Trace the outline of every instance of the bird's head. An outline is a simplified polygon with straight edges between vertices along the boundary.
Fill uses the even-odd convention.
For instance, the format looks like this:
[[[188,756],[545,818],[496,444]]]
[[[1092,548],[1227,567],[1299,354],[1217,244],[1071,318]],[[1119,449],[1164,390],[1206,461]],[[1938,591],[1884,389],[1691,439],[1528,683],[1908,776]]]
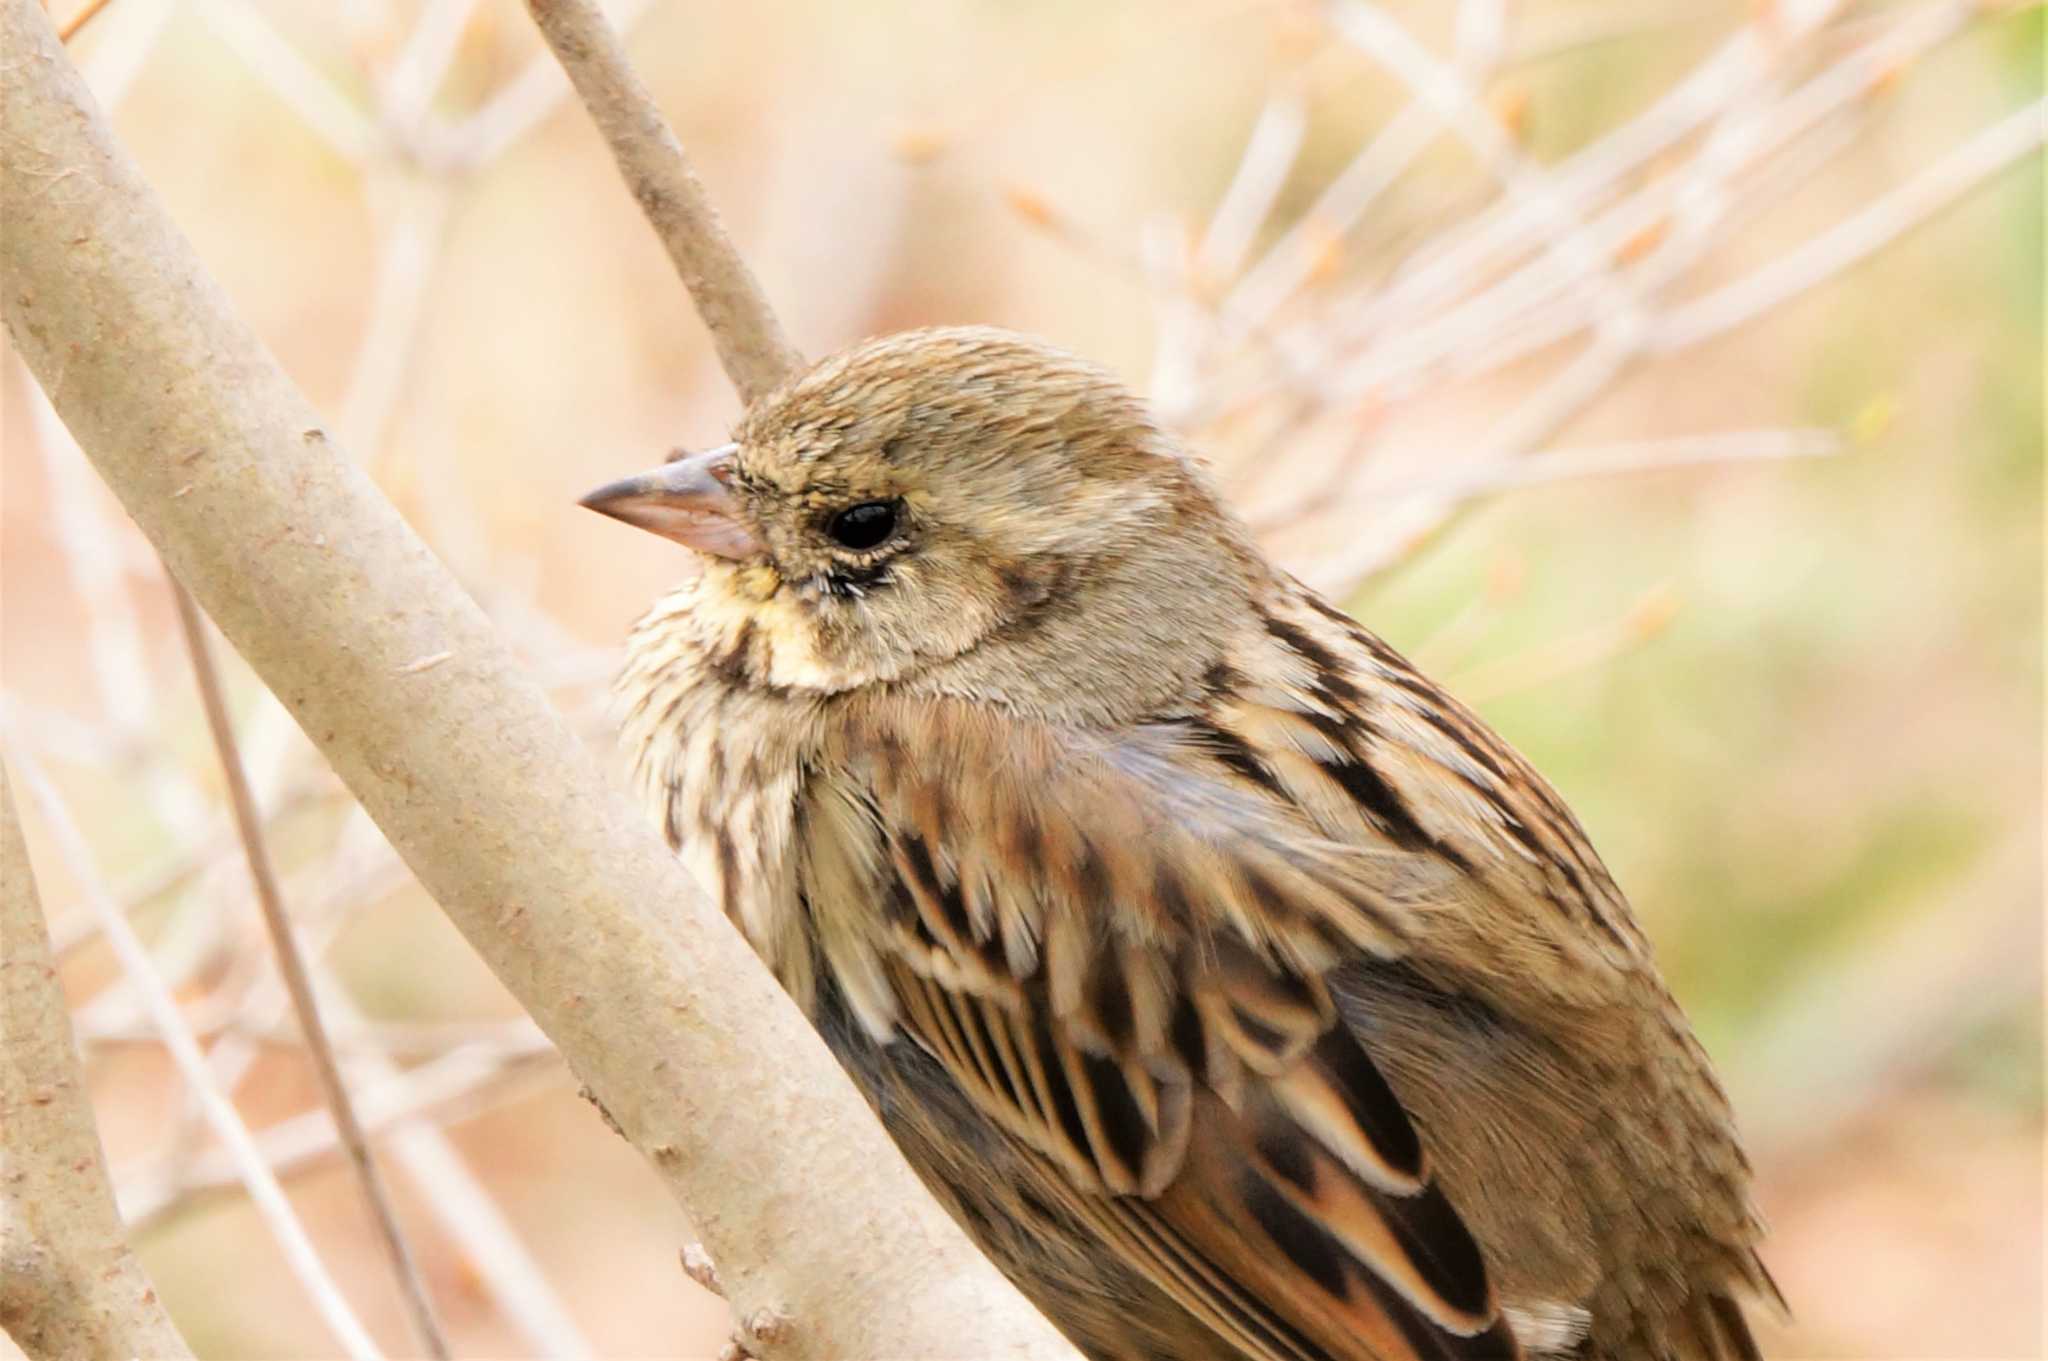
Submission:
[[[943,328],[886,336],[825,360],[748,409],[729,444],[594,491],[583,504],[691,547],[706,559],[703,578],[691,591],[687,628],[732,642],[736,671],[758,684],[834,692],[881,682],[918,683],[1053,710],[1059,689],[1151,691],[1213,652],[1219,635],[1199,636],[1245,597],[1252,559],[1240,529],[1138,399],[1102,370],[1031,339],[988,328]],[[1081,712],[1127,707],[1108,695]]]

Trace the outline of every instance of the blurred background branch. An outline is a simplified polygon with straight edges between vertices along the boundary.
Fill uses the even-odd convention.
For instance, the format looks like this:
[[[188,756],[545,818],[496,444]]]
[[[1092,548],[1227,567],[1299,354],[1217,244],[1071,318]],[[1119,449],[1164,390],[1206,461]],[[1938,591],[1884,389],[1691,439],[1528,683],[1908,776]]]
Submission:
[[[1086,8],[782,4],[611,8],[803,350],[921,322],[991,321],[1040,332],[1149,384],[1275,550],[1472,700],[1561,785],[1638,904],[1752,1131],[1780,1274],[1798,1314],[1770,1355],[2026,1357],[2040,1354],[2041,8],[1970,0],[1825,2],[1129,0]],[[510,0],[119,0],[73,40],[87,79],[229,293],[588,741],[609,747],[604,693],[627,622],[683,568],[677,555],[581,523],[570,498],[676,444],[718,443],[734,407],[716,354],[672,298],[674,271],[612,179],[557,63]],[[233,656],[222,675],[253,794],[337,1049],[458,1354],[576,1356],[717,1350],[727,1306],[675,1278],[673,1244],[698,1235],[631,1156],[271,696]],[[41,765],[241,1120],[374,1333],[404,1335],[269,954],[153,556],[13,362],[4,407],[6,600],[0,732]],[[135,1242],[199,1350],[256,1356],[332,1349],[116,956],[87,886],[57,852],[40,856],[57,951]]]
[[[318,1078],[333,1127],[358,1182],[404,1300],[417,1344],[431,1357],[446,1358],[451,1354],[358,1118],[348,1088],[339,1071],[302,952],[283,903],[261,819],[258,815],[225,701],[203,613],[188,591],[172,579],[170,588],[226,787],[230,808],[280,978],[289,997],[298,1030]]]

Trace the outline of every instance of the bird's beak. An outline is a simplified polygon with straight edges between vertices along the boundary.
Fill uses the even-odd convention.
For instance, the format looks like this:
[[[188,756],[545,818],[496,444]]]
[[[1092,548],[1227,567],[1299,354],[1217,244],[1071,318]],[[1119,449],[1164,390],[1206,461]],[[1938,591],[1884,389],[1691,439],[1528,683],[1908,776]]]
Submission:
[[[761,544],[744,520],[740,503],[730,486],[735,445],[729,444],[665,464],[661,468],[602,486],[581,498],[580,505],[673,540],[697,551],[730,559],[743,559],[758,552]]]

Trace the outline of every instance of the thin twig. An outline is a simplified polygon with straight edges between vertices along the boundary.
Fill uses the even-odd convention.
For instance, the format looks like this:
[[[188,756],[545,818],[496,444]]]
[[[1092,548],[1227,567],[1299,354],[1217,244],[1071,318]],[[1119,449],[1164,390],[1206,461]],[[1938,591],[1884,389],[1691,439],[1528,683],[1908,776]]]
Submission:
[[[370,1025],[353,1007],[347,994],[322,968],[326,945],[348,907],[380,898],[410,876],[367,817],[354,808],[337,837],[332,862],[306,876],[327,889],[311,913],[301,913],[307,967],[336,1027],[343,1071],[365,1129],[405,1171],[428,1212],[467,1262],[501,1314],[539,1356],[576,1361],[593,1351],[512,1226],[439,1126],[472,1117],[528,1092],[555,1052],[530,1020],[498,1025],[433,1027],[441,1040],[425,1047],[430,1061],[402,1071],[387,1056],[392,1047],[421,1049],[416,1027]],[[131,1213],[137,1232],[202,1196],[236,1189],[233,1164],[195,1149],[175,1147],[139,1174],[123,1169],[120,1203]],[[239,1005],[224,1000],[202,1029],[224,1037],[208,1057],[224,1086],[246,1074],[259,1046],[278,1034],[287,999],[272,977],[244,991]],[[339,1149],[332,1117],[322,1108],[267,1126],[257,1141],[282,1179],[321,1165]],[[93,1007],[80,1014],[81,1033],[94,1033],[88,1023]],[[206,1016],[207,998],[193,1006]]]
[[[459,1049],[492,1054],[508,1061],[553,1053],[553,1047],[530,1021],[404,1022],[360,1020],[335,1029],[335,1050],[347,1068],[361,1055],[427,1060]],[[303,1036],[294,1026],[249,1020],[224,989],[184,1001],[194,1034],[203,1039],[227,1033],[238,1034],[262,1046],[292,1052],[303,1050]],[[82,1012],[74,1015],[74,1024],[82,1044],[91,1048],[130,1045],[160,1048],[162,1038],[144,1024],[117,1019],[99,1019]],[[320,976],[315,983],[325,992],[329,980]]]
[[[87,0],[86,4],[63,25],[59,32],[59,40],[68,44],[77,33],[109,4],[112,0]]]
[[[398,1282],[416,1336],[432,1357],[448,1358],[450,1351],[408,1242],[400,1226],[337,1063],[299,947],[286,913],[260,816],[240,756],[202,614],[189,593],[169,574],[180,624],[220,763],[257,901],[274,949],[276,961],[343,1147]]]
[[[1834,276],[1923,222],[2039,146],[2048,138],[2048,101],[2036,101],[1977,133],[1961,146],[1859,212],[1750,275],[1691,302],[1667,316],[1656,328],[1651,344],[1658,350],[1678,350],[1729,330]]]
[[[1826,429],[1765,429],[1684,436],[1537,453],[1515,460],[1472,462],[1449,474],[1380,484],[1362,483],[1348,497],[1353,503],[1417,495],[1451,495],[1466,497],[1574,480],[1747,462],[1767,462],[1828,457],[1843,450],[1843,437]]]
[[[391,201],[378,243],[366,325],[358,345],[337,421],[342,435],[373,468],[377,467],[392,417],[400,407],[417,366],[414,361],[436,261],[442,247],[452,197],[445,183],[404,170],[371,179],[365,186],[377,207],[381,188]]]
[[[1518,315],[1536,315],[1535,339],[1559,339],[1600,322],[1592,344],[1497,424],[1491,460],[1521,456],[1597,399],[1658,337],[1655,321],[1620,326],[1585,294],[1571,290],[1576,271],[1557,272],[1538,259],[1427,323],[1392,333],[1385,345],[1368,350],[1339,381],[1339,391],[1369,390],[1396,377],[1413,384],[1439,361],[1485,345],[1487,356],[1455,361],[1465,376],[1504,363],[1527,339],[1486,345],[1486,338]],[[1869,89],[1886,64],[1941,41],[1965,25],[1967,6],[1942,5],[1900,22],[1769,105],[1728,107],[1685,174],[1642,189],[1603,215],[1591,230],[1597,250],[1620,249],[1626,235],[1668,218],[1669,233],[1635,269],[1638,297],[1656,298],[1699,261],[1731,219],[1731,177]],[[1358,534],[1309,574],[1343,593],[1437,539],[1474,500],[1443,496],[1403,498],[1369,533]],[[2009,158],[2021,134],[2008,119],[2002,140],[1982,135],[1957,155],[1977,171],[2000,161],[1982,149],[1987,143]],[[1969,183],[1967,175],[1928,173],[1914,184],[1934,183],[1951,197]],[[1574,161],[1552,173],[1561,181],[1576,174],[1589,189],[1602,179]],[[1731,63],[1736,81],[1761,78],[1755,58]],[[1805,7],[1803,22],[1817,24],[1829,14],[1825,3]],[[1609,141],[1634,155],[1640,150],[1618,132]],[[1894,212],[1874,216],[1896,226],[1912,215]],[[1408,355],[1390,365],[1385,356]]]
[[[525,1097],[540,1084],[559,1085],[562,1072],[554,1048],[528,1018],[516,1022],[417,1027],[368,1023],[327,974],[318,949],[307,952],[309,968],[341,1033],[341,1061],[365,1129],[401,1167],[452,1246],[461,1253],[504,1318],[541,1357],[578,1361],[594,1354],[565,1304],[443,1128]],[[138,1233],[200,1200],[238,1189],[233,1166],[212,1153],[186,1161],[160,1157],[142,1169],[123,1169],[121,1200]],[[316,1108],[265,1127],[257,1142],[282,1180],[325,1166],[339,1145],[329,1112]],[[261,1042],[283,1037],[269,1018],[249,1019],[247,1007],[224,1023]],[[389,1055],[404,1050],[420,1051],[427,1061],[402,1070]],[[337,894],[343,901],[362,901],[365,894]]]
[[[181,891],[233,852],[238,842],[228,821],[211,823],[196,845],[188,845],[131,877],[114,892],[124,914],[130,915]],[[98,932],[97,920],[89,906],[71,906],[58,916],[52,932],[53,947],[61,961],[96,940]],[[345,791],[336,786],[318,787],[303,783],[289,791],[273,808],[272,819],[286,817],[302,809],[345,797]],[[0,723],[1,728],[20,741],[28,725],[24,723]]]
[[[28,380],[26,409],[34,442],[50,487],[50,528],[61,549],[66,571],[81,604],[97,697],[102,713],[130,740],[137,740],[155,728],[156,698],[138,608],[116,547],[130,531],[106,511],[104,496],[45,394]],[[200,834],[205,813],[204,802],[166,779],[160,764],[152,762],[141,770],[138,784],[149,806],[172,836],[188,840]]]
[[[461,1048],[402,1071],[393,1067],[387,1080],[361,1088],[360,1113],[366,1129],[377,1137],[393,1137],[405,1124],[424,1121],[436,1125],[456,1123],[542,1084],[559,1085],[562,1073],[552,1054],[514,1056]],[[204,1151],[184,1165],[171,1156],[155,1156],[120,1169],[121,1206],[140,1232],[196,1194],[234,1189],[238,1181],[236,1163],[215,1151]],[[317,1106],[268,1125],[255,1136],[257,1150],[279,1178],[291,1177],[344,1154],[329,1111]]]
[[[1649,152],[1663,153],[1663,142],[1640,135],[1668,107],[1665,131],[1696,126],[1678,119],[1682,113],[1719,125],[1681,171],[1652,177],[1594,220],[1587,233],[1593,253],[1618,252],[1677,215],[1691,230],[1671,232],[1671,240],[1642,266],[1648,292],[1668,283],[1712,244],[1704,228],[1732,226],[1730,180],[1757,164],[1846,105],[1869,94],[1880,76],[1965,28],[1973,7],[1965,0],[1914,12],[1779,98],[1762,85],[1769,67],[1754,57],[1719,74],[1720,61],[1704,64],[1699,75],[1716,74],[1723,84],[1718,103],[1689,108],[1676,94],[1695,87],[1691,79],[1650,111],[1549,173],[1566,196],[1590,202],[1604,195]],[[1461,269],[1449,274],[1434,263],[1375,298],[1341,297],[1328,309],[1342,338],[1386,337],[1348,365],[1337,386],[1340,392],[1358,392],[1396,381],[1419,382],[1431,367],[1482,346],[1486,359],[1457,359],[1460,374],[1493,368],[1532,347],[1583,328],[1604,315],[1590,297],[1571,289],[1576,277],[1539,258],[1523,263],[1453,306],[1451,291],[1488,277],[1485,265],[1494,255],[1525,253],[1521,237],[1485,237],[1471,238],[1488,254],[1455,256]],[[1519,329],[1505,346],[1494,342],[1512,322],[1531,313],[1540,319]],[[1404,313],[1409,324],[1396,326],[1401,296],[1424,286]],[[1739,200],[1746,214],[1763,201],[1751,188]],[[1425,288],[1432,273],[1440,287]]]
[[[1411,87],[1417,97],[1432,108],[1499,182],[1510,205],[1535,217],[1543,252],[1588,286],[1603,302],[1603,315],[1619,325],[1631,324],[1644,304],[1624,278],[1613,273],[1607,255],[1588,242],[1585,214],[1562,193],[1555,178],[1531,164],[1481,101],[1473,85],[1460,72],[1434,56],[1376,5],[1359,0],[1344,0],[1333,17],[1337,30]]]
[[[196,8],[209,26],[240,56],[252,74],[338,155],[358,166],[370,159],[380,147],[383,135],[368,114],[300,53],[249,0],[196,0]]]
[[[1251,130],[1236,171],[1217,206],[1195,252],[1194,265],[1198,285],[1217,287],[1235,276],[1293,169],[1308,127],[1308,102],[1299,77],[1289,79],[1271,95]]]
[[[381,85],[382,116],[404,133],[411,133],[422,121],[432,100],[454,62],[464,32],[475,9],[477,0],[432,0],[426,5]]]
[[[1489,564],[1484,588],[1422,638],[1408,648],[1408,656],[1429,674],[1448,674],[1456,668],[1482,636],[1483,629],[1503,607],[1521,595],[1526,583],[1527,565],[1519,553],[1505,548]]]
[[[12,1336],[36,1358],[87,1356],[185,1357],[190,1355],[139,1263],[129,1249],[115,1203],[27,852],[4,773],[0,771],[0,1125],[6,1129],[5,1198],[0,1204],[0,1336]]]
[[[539,54],[466,117],[456,123],[438,125],[431,136],[439,165],[457,173],[493,163],[539,124],[571,90],[561,65],[550,53]],[[620,33],[628,33],[648,8],[652,0],[626,0],[612,7],[611,17]],[[432,125],[431,114],[422,122]]]
[[[1498,424],[1497,440],[1483,461],[1497,463],[1518,459],[1553,437],[1609,387],[1635,357],[1636,347],[1628,341],[1602,337],[1584,348],[1570,363],[1510,410]],[[1438,494],[1402,498],[1374,533],[1358,535],[1350,546],[1316,565],[1309,579],[1337,599],[1346,599],[1367,581],[1437,541],[1481,500],[1477,497]]]
[[[94,91],[110,111],[118,106],[154,49],[157,40],[168,21],[176,0],[125,0],[117,20],[99,26],[102,30],[82,56],[82,69]]]
[[[726,374],[745,402],[761,397],[805,366],[802,357],[790,344],[753,275],[734,246],[674,134],[627,60],[616,32],[593,0],[528,0],[532,16],[609,145],[622,174],[680,274],[715,345]]]

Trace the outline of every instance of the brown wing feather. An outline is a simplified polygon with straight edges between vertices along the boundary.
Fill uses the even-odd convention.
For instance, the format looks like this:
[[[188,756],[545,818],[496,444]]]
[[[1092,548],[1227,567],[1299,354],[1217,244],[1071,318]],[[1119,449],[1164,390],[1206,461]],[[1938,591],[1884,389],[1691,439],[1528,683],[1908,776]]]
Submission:
[[[1000,1128],[1058,1169],[1073,1210],[1163,1289],[1250,1356],[1297,1361],[1395,1361],[1518,1355],[1474,1240],[1432,1179],[1422,1139],[1370,1056],[1339,1019],[1324,974],[1358,948],[1393,956],[1409,927],[1412,863],[1321,840],[1276,818],[1267,807],[1176,762],[1163,732],[1109,745],[960,707],[904,713],[883,703],[850,710],[828,776],[858,786],[875,848],[825,857],[835,866],[873,866],[872,897],[886,905],[864,947],[878,952],[896,1027],[932,1055]]]

